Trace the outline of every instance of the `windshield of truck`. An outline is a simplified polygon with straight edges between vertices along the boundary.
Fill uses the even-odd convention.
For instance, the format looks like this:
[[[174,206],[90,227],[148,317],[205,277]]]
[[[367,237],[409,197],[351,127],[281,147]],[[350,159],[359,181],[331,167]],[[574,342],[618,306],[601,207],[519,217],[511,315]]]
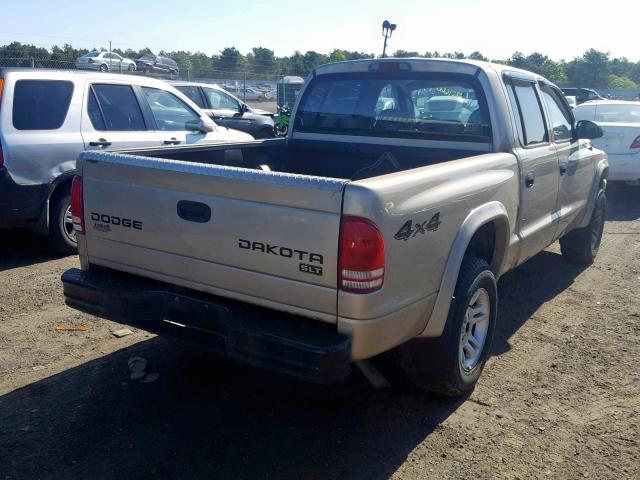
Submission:
[[[487,104],[478,81],[472,76],[459,74],[405,73],[395,75],[385,74],[341,74],[321,76],[313,80],[302,99],[296,116],[294,131],[299,132],[419,139],[491,143],[491,130]]]

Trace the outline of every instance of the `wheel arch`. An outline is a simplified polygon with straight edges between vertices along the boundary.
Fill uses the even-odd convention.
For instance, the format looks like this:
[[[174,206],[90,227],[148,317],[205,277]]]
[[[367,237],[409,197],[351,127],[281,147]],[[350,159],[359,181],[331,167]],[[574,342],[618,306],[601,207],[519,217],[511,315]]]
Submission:
[[[609,171],[609,164],[606,157],[599,161],[599,162],[596,166],[596,171],[586,207],[584,211],[583,216],[579,222],[577,223],[575,228],[584,228],[589,224],[598,194],[602,190],[606,190]]]
[[[506,208],[499,202],[493,201],[476,208],[470,212],[463,222],[455,238],[449,253],[443,274],[439,291],[433,310],[424,330],[420,336],[427,337],[436,337],[441,335],[445,325],[463,259],[469,253],[479,255],[489,263],[492,272],[497,277],[503,269],[503,265],[507,257],[510,232],[510,224]]]

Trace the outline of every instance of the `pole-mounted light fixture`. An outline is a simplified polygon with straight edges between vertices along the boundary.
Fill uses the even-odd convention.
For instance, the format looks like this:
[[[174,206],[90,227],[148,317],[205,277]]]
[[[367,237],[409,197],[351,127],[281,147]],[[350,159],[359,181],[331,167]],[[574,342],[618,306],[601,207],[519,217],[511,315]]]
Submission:
[[[395,24],[391,24],[388,20],[384,20],[382,24],[382,34],[384,38],[384,44],[383,49],[382,58],[386,58],[387,39],[391,37],[393,32],[396,29],[397,25]]]

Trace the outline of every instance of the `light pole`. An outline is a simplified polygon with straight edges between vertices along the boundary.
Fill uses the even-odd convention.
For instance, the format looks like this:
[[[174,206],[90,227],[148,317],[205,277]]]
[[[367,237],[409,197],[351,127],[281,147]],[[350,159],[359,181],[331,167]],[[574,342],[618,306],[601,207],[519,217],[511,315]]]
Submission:
[[[386,56],[387,39],[391,37],[393,32],[396,28],[397,26],[396,24],[392,24],[387,20],[385,20],[382,24],[382,34],[384,38],[384,44],[383,49],[382,58],[385,58]]]

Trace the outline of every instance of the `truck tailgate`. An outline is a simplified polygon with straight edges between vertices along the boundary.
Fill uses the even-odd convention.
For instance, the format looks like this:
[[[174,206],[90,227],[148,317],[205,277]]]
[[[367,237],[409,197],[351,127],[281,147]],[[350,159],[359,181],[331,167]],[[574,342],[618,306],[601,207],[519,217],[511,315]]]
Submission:
[[[306,176],[111,153],[85,152],[80,157],[79,168],[83,178],[86,253],[90,263],[104,266],[204,291],[331,322],[336,322],[337,260],[342,193],[347,180]]]

